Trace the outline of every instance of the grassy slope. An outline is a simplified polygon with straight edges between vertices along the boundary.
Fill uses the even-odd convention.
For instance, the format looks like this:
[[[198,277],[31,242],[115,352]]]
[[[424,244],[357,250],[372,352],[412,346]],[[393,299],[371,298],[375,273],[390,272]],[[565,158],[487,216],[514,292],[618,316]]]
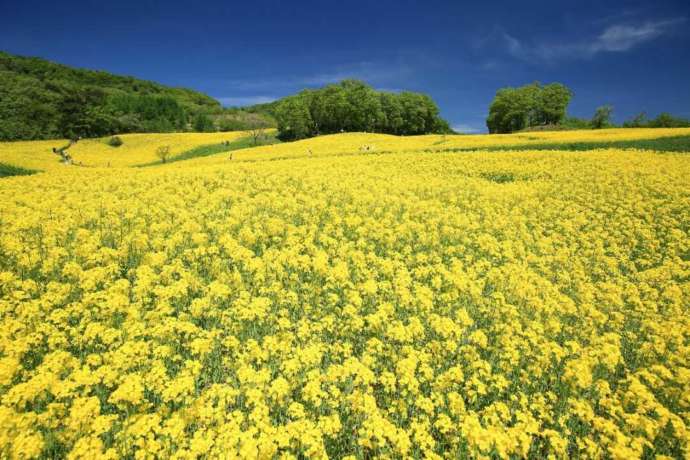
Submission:
[[[31,175],[37,173],[38,171],[14,166],[4,163],[0,163],[0,178],[8,177],[12,176]]]
[[[275,137],[273,132],[266,139],[255,144],[253,139],[249,136],[239,138],[234,141],[227,143],[219,143],[203,145],[185,151],[166,161],[166,164],[175,162],[188,160],[196,158],[201,158],[222,153],[225,153],[237,150],[251,148],[266,145],[271,145],[279,142]],[[137,166],[144,167],[162,165],[160,160],[139,165]]]
[[[146,163],[159,161],[156,155],[157,147],[170,146],[171,157],[175,157],[199,146],[229,142],[248,136],[248,132],[238,131],[236,132],[204,133],[156,133],[119,135],[124,142],[120,147],[113,147],[107,144],[108,137],[101,139],[85,139],[70,148],[69,152],[75,162],[88,167],[131,167]],[[66,146],[67,140],[56,140],[5,142],[0,143],[0,162],[27,169],[49,171],[64,168],[57,156],[52,152],[52,148]]]
[[[455,148],[448,149],[445,151],[466,151],[487,150],[491,151],[526,150],[549,150],[582,151],[607,148],[647,150],[651,150],[663,152],[690,152],[690,135],[680,135],[682,136],[662,137],[651,139],[644,139],[617,141],[568,142],[562,143],[553,142],[522,145],[513,145],[485,147]]]

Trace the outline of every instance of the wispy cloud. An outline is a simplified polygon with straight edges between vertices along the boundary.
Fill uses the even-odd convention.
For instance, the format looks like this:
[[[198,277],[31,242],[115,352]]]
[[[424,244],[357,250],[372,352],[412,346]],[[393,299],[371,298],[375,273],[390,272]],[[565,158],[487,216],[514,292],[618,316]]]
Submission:
[[[618,24],[610,25],[597,35],[589,39],[568,43],[528,43],[511,35],[506,32],[502,32],[502,39],[508,53],[516,58],[527,61],[567,59],[581,59],[590,58],[598,54],[606,52],[614,53],[626,52],[640,45],[670,33],[679,25],[685,22],[687,18],[676,18],[633,24]]]
[[[405,90],[401,88],[389,87],[375,87],[375,90],[380,92],[393,93],[399,93]]]
[[[591,48],[591,52],[609,51],[614,52],[626,51],[644,42],[650,41],[670,31],[671,28],[685,21],[684,18],[652,22],[648,22],[639,26],[621,25],[616,25],[608,27],[598,38]]]
[[[410,74],[413,70],[408,65],[401,63],[380,63],[364,61],[336,66],[329,70],[313,74],[257,76],[251,78],[227,80],[223,82],[229,91],[250,92],[259,92],[268,90],[281,92],[287,90],[291,91],[308,87],[322,86],[328,84],[351,78],[359,79],[374,85],[386,85]]]
[[[391,63],[384,65],[371,62],[360,62],[358,63],[342,66],[331,72],[327,72],[298,79],[299,83],[311,86],[321,85],[338,82],[344,79],[354,78],[363,80],[370,84],[383,83],[395,78],[399,77],[403,74],[407,74],[411,71],[407,65]]]
[[[363,61],[336,66],[328,71],[313,74],[295,75],[282,75],[260,76],[250,78],[216,81],[215,85],[224,87],[225,95],[217,98],[224,106],[243,106],[269,102],[278,99],[283,96],[294,93],[305,88],[318,87],[352,78],[362,80],[379,88],[387,88],[386,91],[399,92],[399,88],[392,86],[400,82],[400,78],[404,78],[412,73],[412,67],[400,62],[382,63]]]
[[[254,96],[237,96],[219,97],[215,98],[220,101],[222,105],[232,107],[240,107],[271,102],[279,98],[275,97],[262,95],[256,95]]]
[[[470,134],[478,133],[483,131],[483,129],[478,127],[473,126],[468,124],[460,123],[456,124],[455,123],[452,127],[453,130],[459,133]]]

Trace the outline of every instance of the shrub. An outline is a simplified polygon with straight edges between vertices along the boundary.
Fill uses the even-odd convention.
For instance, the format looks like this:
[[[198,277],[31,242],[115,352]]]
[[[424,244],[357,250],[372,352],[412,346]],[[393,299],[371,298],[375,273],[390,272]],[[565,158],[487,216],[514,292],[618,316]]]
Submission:
[[[107,143],[111,146],[114,147],[118,147],[124,144],[123,140],[118,136],[114,136],[110,138]]]
[[[663,113],[659,114],[656,118],[649,121],[648,126],[650,127],[661,128],[659,127],[671,128],[690,127],[690,120],[674,116],[668,113]]]
[[[166,145],[164,146],[159,146],[156,151],[156,154],[158,158],[160,158],[163,163],[166,163],[170,153],[170,147]]]
[[[591,121],[586,119],[572,116],[566,116],[561,125],[567,129],[591,129]]]
[[[609,105],[605,105],[597,108],[593,117],[591,121],[591,126],[595,129],[600,129],[612,126],[611,125],[611,118],[613,110],[613,107]]]

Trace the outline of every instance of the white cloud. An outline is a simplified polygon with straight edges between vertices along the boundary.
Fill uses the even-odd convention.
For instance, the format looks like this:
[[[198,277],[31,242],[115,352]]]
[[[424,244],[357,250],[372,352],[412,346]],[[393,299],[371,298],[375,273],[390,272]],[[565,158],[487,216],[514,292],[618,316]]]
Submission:
[[[217,82],[217,84],[223,84],[231,90],[241,92],[263,92],[274,91],[288,93],[308,87],[321,86],[350,78],[359,79],[373,85],[388,85],[392,81],[397,81],[402,77],[409,75],[412,71],[411,67],[403,63],[378,63],[366,61],[338,65],[327,71],[309,75],[283,75],[257,76],[256,78],[234,79]]]
[[[467,134],[471,134],[478,133],[484,131],[480,128],[478,128],[467,124],[461,123],[460,123],[453,125],[452,128],[455,132]]]
[[[258,95],[256,96],[235,96],[219,97],[215,98],[220,101],[222,105],[232,107],[240,107],[271,102],[277,99],[276,97]]]
[[[340,66],[333,71],[315,75],[298,78],[297,81],[301,84],[312,86],[317,86],[338,82],[342,80],[351,78],[363,80],[368,83],[385,82],[399,77],[403,74],[407,74],[411,71],[406,65],[394,64],[383,65],[366,61]]]
[[[404,89],[392,87],[376,87],[375,90],[380,92],[393,93],[399,93],[403,91],[404,91]]]
[[[280,96],[270,96],[266,93],[288,95],[309,87],[318,87],[352,78],[362,80],[369,84],[374,85],[379,91],[398,92],[403,90],[389,84],[400,78],[409,75],[412,71],[411,67],[401,63],[391,63],[387,64],[362,61],[338,66],[327,72],[309,75],[275,76],[219,81],[214,84],[223,84],[230,94],[237,92],[237,96],[228,96],[216,97],[224,106],[243,106],[270,102],[276,100]],[[242,94],[251,94],[247,96]]]
[[[679,18],[657,21],[650,21],[640,24],[633,25],[629,24],[621,24],[611,25],[603,30],[600,34],[587,40],[571,43],[528,44],[505,32],[501,33],[505,46],[509,54],[516,58],[528,61],[545,60],[590,58],[602,52],[624,52],[669,33],[678,25],[685,22],[686,18]]]
[[[640,44],[654,39],[669,31],[670,28],[684,21],[684,19],[676,19],[654,22],[649,22],[640,26],[618,25],[611,26],[604,30],[592,47],[592,51],[608,51],[615,52],[626,51]]]

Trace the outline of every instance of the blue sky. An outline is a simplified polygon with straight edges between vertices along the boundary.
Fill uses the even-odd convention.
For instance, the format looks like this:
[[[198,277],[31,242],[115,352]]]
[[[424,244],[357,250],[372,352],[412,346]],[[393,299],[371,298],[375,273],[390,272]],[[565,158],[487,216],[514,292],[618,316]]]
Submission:
[[[248,1],[98,1],[60,2],[0,0],[0,49],[16,54],[36,56],[71,65],[108,71],[201,90],[230,106],[269,101],[307,87],[316,87],[350,77],[359,78],[380,89],[421,91],[429,94],[438,102],[443,116],[456,128],[468,132],[485,131],[484,120],[495,89],[538,81],[566,83],[575,93],[569,110],[572,115],[589,117],[598,105],[611,104],[619,122],[643,110],[653,116],[663,110],[690,118],[690,0],[626,1],[484,1],[480,2],[438,1]]]

